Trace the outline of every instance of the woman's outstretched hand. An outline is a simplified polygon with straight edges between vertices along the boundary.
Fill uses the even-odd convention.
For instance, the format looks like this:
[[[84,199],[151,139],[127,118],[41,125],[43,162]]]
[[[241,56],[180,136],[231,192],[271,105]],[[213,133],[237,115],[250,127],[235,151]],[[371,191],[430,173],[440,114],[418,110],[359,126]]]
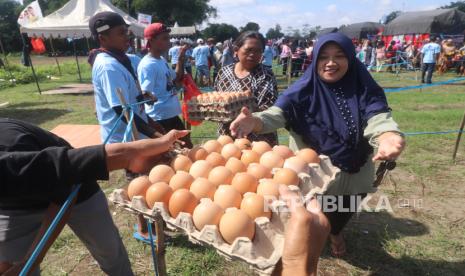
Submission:
[[[247,107],[243,107],[240,114],[237,117],[230,125],[230,129],[232,136],[234,136],[238,138],[244,138],[251,133],[255,131],[259,131],[262,127],[262,124],[260,119],[252,116],[252,114],[248,108]]]
[[[406,144],[404,138],[398,134],[393,132],[387,132],[380,135],[378,139],[379,145],[378,150],[376,154],[373,158],[373,161],[392,161],[397,159],[400,155],[404,149]]]

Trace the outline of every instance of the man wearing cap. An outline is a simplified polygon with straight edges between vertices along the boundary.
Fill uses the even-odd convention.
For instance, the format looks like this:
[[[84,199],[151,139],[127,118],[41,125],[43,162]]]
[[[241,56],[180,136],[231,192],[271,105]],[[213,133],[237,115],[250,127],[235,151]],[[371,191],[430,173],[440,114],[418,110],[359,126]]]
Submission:
[[[109,135],[123,111],[122,105],[123,105],[122,99],[127,104],[133,104],[143,101],[147,98],[140,90],[135,69],[135,65],[125,53],[129,46],[128,26],[124,20],[119,14],[111,12],[102,12],[93,16],[89,22],[89,27],[94,37],[100,44],[100,48],[91,51],[88,60],[92,67],[92,80],[94,88],[97,115],[101,128],[101,138],[103,142]],[[133,106],[135,125],[139,134],[139,139],[150,138],[155,136],[155,129],[149,125],[147,114],[145,113],[143,105]],[[119,123],[115,130],[107,142],[111,143],[122,142],[126,128],[126,118],[122,116],[124,123]],[[121,96],[117,91],[121,89]]]
[[[179,116],[181,113],[181,107],[177,93],[178,88],[182,88],[182,81],[184,74],[185,53],[187,49],[185,46],[180,49],[178,60],[176,64],[176,70],[174,71],[163,56],[169,50],[170,44],[170,38],[169,34],[171,30],[162,23],[153,23],[144,29],[144,36],[147,40],[147,47],[150,51],[141,61],[138,67],[138,76],[141,88],[144,92],[152,95],[157,98],[157,102],[152,105],[145,105],[145,111],[151,118],[162,126],[166,131],[175,129],[184,131],[185,127]],[[191,148],[192,144],[191,139],[187,136],[182,139],[185,147]]]
[[[208,59],[210,55],[210,50],[208,46],[204,43],[203,39],[198,38],[197,42],[198,46],[195,47],[193,51],[192,56],[195,61],[196,71],[195,75],[195,79],[197,83],[201,84],[205,83],[204,78],[209,82],[210,78],[209,74]]]

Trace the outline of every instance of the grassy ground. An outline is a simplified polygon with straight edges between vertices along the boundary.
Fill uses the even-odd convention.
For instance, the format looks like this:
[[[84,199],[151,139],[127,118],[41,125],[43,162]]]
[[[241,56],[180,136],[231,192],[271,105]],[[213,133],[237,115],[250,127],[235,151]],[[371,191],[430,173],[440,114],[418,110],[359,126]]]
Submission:
[[[371,202],[373,206],[380,195],[387,196],[394,212],[369,213],[365,212],[354,218],[345,230],[349,254],[343,259],[332,258],[327,248],[321,259],[319,268],[321,275],[463,275],[465,268],[465,188],[462,183],[465,176],[465,148],[462,143],[455,165],[451,160],[452,152],[456,135],[408,136],[406,150],[392,174],[392,181],[384,184]],[[465,82],[387,95],[396,120],[405,132],[450,130],[457,129],[465,109]],[[59,123],[97,123],[95,118],[93,96],[61,96],[57,95],[39,96],[33,83],[0,90],[0,103],[10,101],[8,108],[0,108],[0,117],[9,117],[23,119],[50,130]],[[168,245],[167,260],[169,275],[247,275],[251,273],[244,264],[225,260],[211,249],[192,245],[184,237],[177,237]],[[104,275],[87,251],[69,229],[65,229],[49,252],[42,266],[43,275]],[[132,225],[134,221],[130,215],[111,206],[114,218],[129,253],[133,268],[137,275],[153,275],[149,248],[132,239]],[[403,73],[398,76],[388,73],[374,73],[375,78],[384,88],[401,87],[418,84],[415,73]],[[112,183],[102,182],[101,186],[107,194],[116,188],[125,185],[120,172],[112,174]],[[215,125],[204,124],[193,129],[193,137],[215,136]],[[58,81],[44,81],[41,86],[49,89],[77,79],[76,75],[65,75]],[[88,66],[82,61],[85,80],[90,78]],[[450,79],[456,76],[451,75],[435,76],[434,81]],[[285,86],[285,81],[280,77],[280,92]],[[48,66],[46,60],[42,60],[42,66]],[[197,138],[195,142],[200,142],[202,138]],[[73,65],[68,61],[68,67]],[[287,134],[282,130],[281,135]]]

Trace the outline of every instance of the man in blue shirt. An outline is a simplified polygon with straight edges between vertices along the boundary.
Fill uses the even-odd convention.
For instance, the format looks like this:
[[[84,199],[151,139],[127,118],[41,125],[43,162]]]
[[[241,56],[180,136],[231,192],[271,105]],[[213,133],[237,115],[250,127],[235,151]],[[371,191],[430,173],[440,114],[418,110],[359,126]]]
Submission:
[[[185,55],[185,70],[191,77],[192,75],[192,61],[193,63],[192,52],[193,54],[192,46],[189,42],[188,40],[181,40],[181,47],[187,47],[187,49]]]
[[[180,43],[177,39],[173,44],[175,45],[169,49],[168,53],[169,57],[172,67],[172,69],[176,69],[176,65],[177,65],[181,48]]]
[[[432,76],[438,59],[441,52],[441,48],[439,44],[439,38],[435,38],[437,39],[432,39],[432,42],[430,42],[424,45],[421,50],[422,58],[422,83],[425,83],[425,74],[427,73],[426,83],[431,84],[432,82]]]
[[[273,59],[275,55],[273,50],[269,43],[269,41],[265,47],[265,49],[263,55],[263,59],[262,64],[267,67],[267,68],[272,69],[272,65]]]
[[[177,92],[177,88],[181,87],[184,74],[184,67],[186,47],[181,48],[176,66],[176,71],[170,68],[167,62],[163,56],[169,49],[170,45],[170,39],[169,34],[171,30],[161,23],[155,23],[148,26],[144,31],[144,37],[148,40],[147,47],[150,51],[141,61],[138,68],[138,76],[142,91],[151,94],[157,98],[157,102],[152,105],[145,105],[145,111],[151,118],[161,125],[168,131],[173,129],[184,130],[185,126],[179,117],[181,113],[181,107]],[[192,143],[188,136],[182,138],[185,147],[192,148]]]
[[[90,20],[89,25],[91,31],[93,35],[100,44],[100,48],[92,51],[89,57],[89,62],[92,67],[92,81],[94,86],[97,117],[101,128],[101,136],[102,142],[106,140],[119,118],[123,111],[121,98],[128,104],[133,104],[144,100],[145,99],[138,87],[137,77],[134,69],[135,65],[125,53],[129,46],[128,27],[124,20],[119,14],[111,12],[103,12],[96,15]],[[155,137],[155,129],[148,124],[148,119],[142,105],[133,106],[135,125],[139,134],[139,139]],[[113,143],[122,142],[127,124],[126,118],[123,116],[123,122],[119,123],[114,132],[109,138],[108,143]],[[133,57],[131,57],[136,64],[137,60]],[[121,96],[117,93],[121,90]]]
[[[198,46],[194,48],[192,55],[192,56],[195,61],[196,70],[195,77],[196,82],[202,86],[209,83],[210,81],[208,62],[208,59],[210,55],[210,50],[208,46],[204,43],[203,39],[198,39],[197,42]]]

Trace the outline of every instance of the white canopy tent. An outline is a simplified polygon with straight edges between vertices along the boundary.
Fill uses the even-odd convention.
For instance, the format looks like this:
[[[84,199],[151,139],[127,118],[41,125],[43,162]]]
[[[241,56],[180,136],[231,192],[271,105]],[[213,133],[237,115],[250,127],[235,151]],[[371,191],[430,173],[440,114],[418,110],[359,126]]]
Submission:
[[[91,17],[99,12],[110,11],[120,14],[124,19],[128,25],[130,25],[129,29],[138,37],[143,37],[144,25],[138,23],[137,20],[131,17],[123,11],[111,4],[109,0],[71,0],[61,8],[47,16],[40,19],[20,29],[22,33],[27,33],[29,37],[38,36],[61,38],[65,38],[67,37],[74,38],[91,37],[91,33],[88,24]]]

